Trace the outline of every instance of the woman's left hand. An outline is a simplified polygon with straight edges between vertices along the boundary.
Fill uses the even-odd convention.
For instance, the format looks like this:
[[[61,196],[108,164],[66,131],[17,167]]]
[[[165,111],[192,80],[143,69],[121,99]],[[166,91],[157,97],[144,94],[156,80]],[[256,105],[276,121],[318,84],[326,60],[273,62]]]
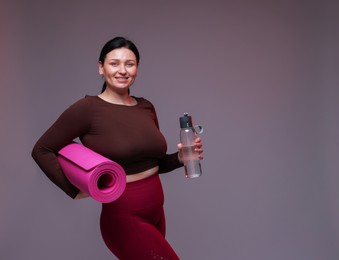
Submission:
[[[202,146],[202,141],[200,137],[197,137],[194,141],[194,151],[199,154],[199,159],[202,160],[203,158],[203,154],[202,156],[203,151]],[[178,157],[180,162],[183,163],[182,154],[182,149],[183,145],[180,143],[177,145],[178,149]]]

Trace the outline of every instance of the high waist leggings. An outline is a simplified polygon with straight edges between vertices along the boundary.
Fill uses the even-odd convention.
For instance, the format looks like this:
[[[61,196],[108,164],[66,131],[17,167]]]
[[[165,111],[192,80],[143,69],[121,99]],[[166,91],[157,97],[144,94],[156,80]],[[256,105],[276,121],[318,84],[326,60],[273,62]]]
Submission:
[[[102,209],[100,221],[101,234],[107,246],[116,257],[121,260],[145,260],[152,259],[173,260],[180,259],[174,251],[165,238],[165,219],[163,207],[164,197],[162,186],[160,181],[159,174],[154,175],[139,181],[128,183],[122,196],[112,203],[106,203],[102,204]]]

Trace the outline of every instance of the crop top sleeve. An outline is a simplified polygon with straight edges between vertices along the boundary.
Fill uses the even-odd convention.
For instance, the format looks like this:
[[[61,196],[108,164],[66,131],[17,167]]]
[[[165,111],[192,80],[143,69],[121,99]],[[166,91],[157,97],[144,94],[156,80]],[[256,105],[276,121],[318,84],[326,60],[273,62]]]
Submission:
[[[159,173],[166,173],[182,166],[178,159],[178,153],[167,154],[167,145],[164,136],[160,133],[157,117],[154,107],[151,102],[143,98],[134,97],[138,103],[134,106],[127,106],[114,104],[107,102],[96,96],[86,96],[67,108],[45,133],[44,133],[36,143],[32,151],[32,157],[49,179],[59,187],[72,198],[76,196],[79,190],[70,183],[64,175],[56,158],[59,150],[65,146],[71,143],[74,139],[79,137],[83,145],[100,154],[120,164],[124,169],[127,175],[138,173],[159,165]]]

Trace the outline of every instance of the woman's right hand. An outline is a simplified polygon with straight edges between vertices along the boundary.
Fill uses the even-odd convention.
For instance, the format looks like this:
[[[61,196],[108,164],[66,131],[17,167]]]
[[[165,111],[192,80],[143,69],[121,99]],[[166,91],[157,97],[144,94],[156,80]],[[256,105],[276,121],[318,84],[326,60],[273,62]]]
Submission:
[[[79,192],[76,196],[75,199],[81,199],[89,197],[89,195],[87,193],[80,191]]]

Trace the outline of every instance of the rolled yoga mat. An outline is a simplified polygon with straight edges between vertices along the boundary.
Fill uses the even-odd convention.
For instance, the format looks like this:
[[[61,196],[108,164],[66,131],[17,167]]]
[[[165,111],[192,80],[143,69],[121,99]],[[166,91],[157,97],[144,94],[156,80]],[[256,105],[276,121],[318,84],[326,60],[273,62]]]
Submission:
[[[80,190],[88,194],[97,201],[104,203],[108,203],[113,201],[120,197],[126,186],[126,175],[124,169],[117,163],[101,155],[78,143],[74,142],[61,149],[58,153],[57,159],[64,173],[69,181]]]

